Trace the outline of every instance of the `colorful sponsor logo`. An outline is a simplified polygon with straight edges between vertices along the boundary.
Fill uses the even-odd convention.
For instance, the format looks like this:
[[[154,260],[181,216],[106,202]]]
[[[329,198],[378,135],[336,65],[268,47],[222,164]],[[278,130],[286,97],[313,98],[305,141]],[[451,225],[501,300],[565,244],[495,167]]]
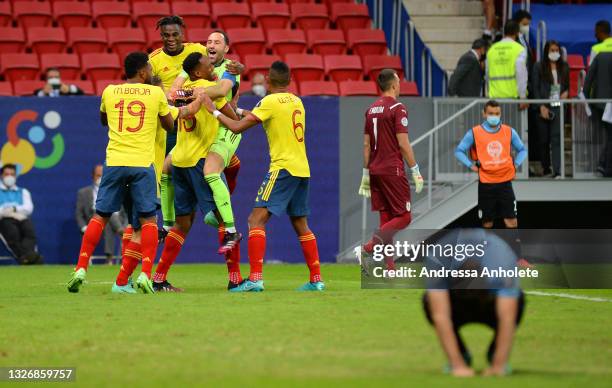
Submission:
[[[52,151],[46,156],[37,155],[34,145],[42,143],[47,136],[47,130],[57,130],[61,123],[61,115],[55,111],[49,111],[44,114],[42,122],[43,126],[36,122],[39,116],[38,112],[31,110],[22,110],[15,113],[10,119],[6,129],[8,141],[4,145],[0,151],[0,159],[4,165],[9,163],[17,165],[19,174],[22,175],[28,172],[33,168],[44,169],[51,168],[59,163],[64,154],[64,139],[60,133],[55,133],[51,138],[51,142],[53,146]],[[19,137],[18,130],[21,124],[27,121],[34,123],[27,131],[27,140]]]

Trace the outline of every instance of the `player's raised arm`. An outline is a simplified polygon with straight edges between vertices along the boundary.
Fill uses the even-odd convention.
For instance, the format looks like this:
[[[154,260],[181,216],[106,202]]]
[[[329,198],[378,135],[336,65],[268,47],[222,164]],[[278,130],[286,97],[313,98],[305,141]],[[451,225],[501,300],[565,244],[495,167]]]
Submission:
[[[241,120],[235,120],[228,117],[221,112],[217,110],[213,102],[207,94],[200,94],[203,99],[203,103],[207,110],[217,118],[223,125],[234,133],[239,134],[254,126],[258,124],[259,122],[252,114],[242,118]]]

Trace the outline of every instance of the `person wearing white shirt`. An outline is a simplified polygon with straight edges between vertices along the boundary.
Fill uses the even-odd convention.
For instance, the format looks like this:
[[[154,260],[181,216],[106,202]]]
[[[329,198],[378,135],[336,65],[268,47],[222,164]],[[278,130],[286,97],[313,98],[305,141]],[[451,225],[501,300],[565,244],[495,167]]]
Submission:
[[[42,264],[42,257],[36,250],[36,237],[34,227],[30,217],[33,212],[33,205],[30,192],[26,189],[16,185],[17,181],[17,167],[13,164],[5,164],[0,170],[1,181],[0,184],[0,234],[10,250],[20,264]]]

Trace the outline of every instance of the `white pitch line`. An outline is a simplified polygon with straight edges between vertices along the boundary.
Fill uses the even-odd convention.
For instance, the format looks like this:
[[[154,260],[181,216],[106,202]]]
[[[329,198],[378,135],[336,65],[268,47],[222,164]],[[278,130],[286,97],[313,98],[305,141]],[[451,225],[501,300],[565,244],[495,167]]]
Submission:
[[[525,291],[525,293],[529,295],[544,296],[553,296],[563,298],[579,300],[584,300],[596,302],[612,302],[612,299],[603,298],[599,297],[593,297],[563,293],[552,293],[537,291]]]

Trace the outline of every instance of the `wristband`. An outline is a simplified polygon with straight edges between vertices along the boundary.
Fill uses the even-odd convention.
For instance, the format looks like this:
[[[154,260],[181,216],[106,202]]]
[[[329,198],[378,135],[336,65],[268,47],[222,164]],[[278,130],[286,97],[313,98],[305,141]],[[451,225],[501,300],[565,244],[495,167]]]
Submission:
[[[215,110],[213,113],[213,115],[215,118],[219,118],[217,117],[222,114],[219,110]]]
[[[237,114],[241,116],[243,115],[244,109],[240,108],[237,108],[236,111]]]
[[[412,167],[410,167],[411,172],[414,174],[420,174],[420,172],[418,164],[416,164]]]

